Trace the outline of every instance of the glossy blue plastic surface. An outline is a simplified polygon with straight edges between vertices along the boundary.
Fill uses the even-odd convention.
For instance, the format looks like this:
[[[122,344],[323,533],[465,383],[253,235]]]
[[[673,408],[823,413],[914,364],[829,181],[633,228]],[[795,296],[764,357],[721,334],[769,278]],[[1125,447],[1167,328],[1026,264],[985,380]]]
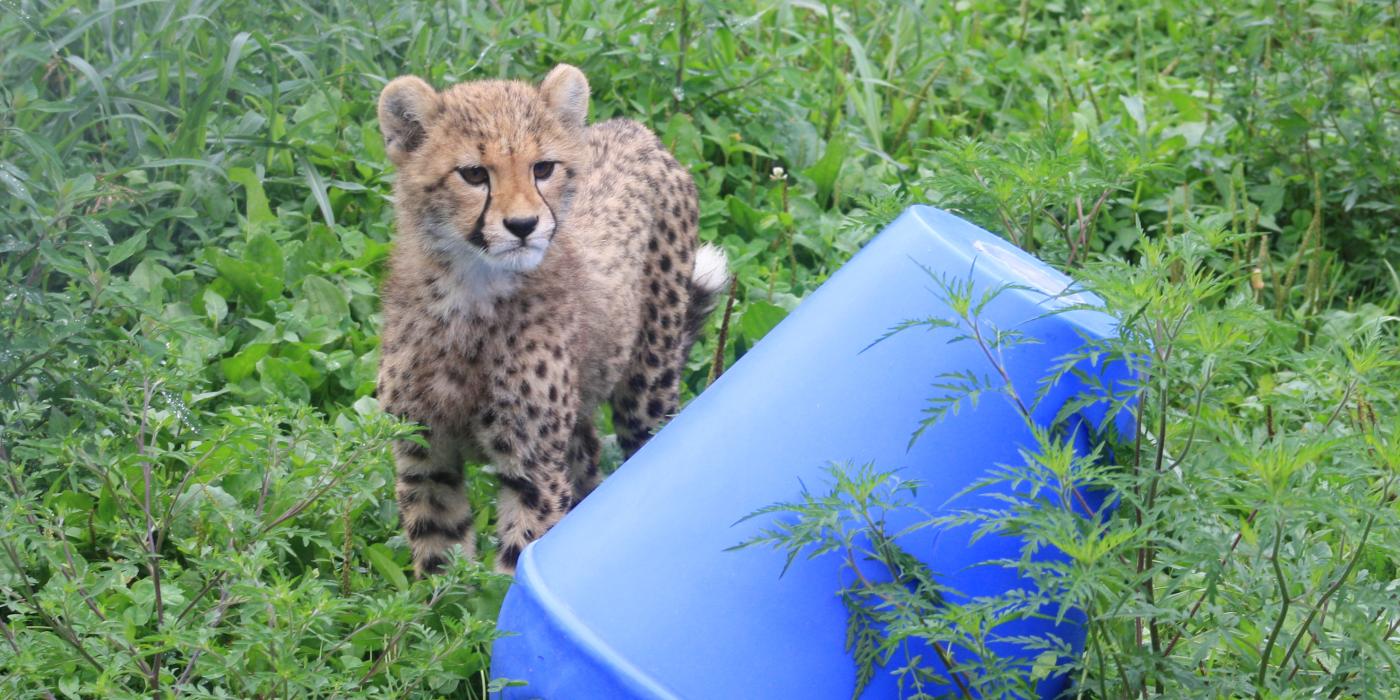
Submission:
[[[941,372],[991,369],[973,343],[948,344],[949,332],[907,331],[870,346],[901,320],[952,314],[940,305],[927,271],[973,281],[978,292],[1009,282],[1031,288],[1004,291],[983,314],[1001,329],[1015,328],[1039,341],[1008,350],[1004,361],[1021,396],[1033,396],[1057,359],[1114,329],[1106,314],[1079,309],[1047,316],[1053,309],[1094,300],[1086,295],[1059,296],[1070,280],[986,231],[938,209],[914,206],[887,228],[689,406],[551,532],[525,550],[498,624],[510,635],[495,642],[493,676],[528,681],[503,693],[507,698],[786,698],[847,700],[855,687],[855,663],[845,649],[847,614],[836,594],[848,573],[834,554],[795,562],[783,577],[784,554],[764,547],[725,551],[763,528],[765,519],[735,523],[759,507],[797,498],[803,484],[820,490],[831,463],[872,464],[922,482],[917,501],[931,513],[949,507],[949,498],[997,465],[1021,463],[1016,450],[1034,442],[1010,403],[992,395],[932,428],[909,447]],[[900,540],[951,587],[971,596],[1025,585],[1013,571],[971,564],[1019,552],[1016,539],[991,536],[969,546],[968,532],[925,529]],[[1056,635],[1082,647],[1082,616],[1070,615],[1063,623],[1027,622],[1002,632]],[[1051,389],[1035,417],[1045,424],[1081,386],[1067,379]],[[894,677],[881,669],[862,697],[898,698]],[[1040,695],[1052,698],[1068,681],[1055,678],[1040,685]],[[966,496],[952,505],[969,506],[985,496]],[[894,529],[913,521],[909,513],[890,522]]]

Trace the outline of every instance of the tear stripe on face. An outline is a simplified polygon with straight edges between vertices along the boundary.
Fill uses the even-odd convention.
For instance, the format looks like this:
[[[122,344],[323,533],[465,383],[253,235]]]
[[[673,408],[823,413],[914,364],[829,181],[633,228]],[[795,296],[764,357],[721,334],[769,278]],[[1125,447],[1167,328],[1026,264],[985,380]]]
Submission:
[[[487,245],[484,236],[484,231],[485,217],[489,209],[491,202],[491,186],[488,179],[486,200],[476,222],[467,238],[468,242],[479,247],[483,253],[487,252]]]
[[[559,230],[560,222],[552,206],[540,190],[539,184],[539,180],[535,179],[533,183],[535,189],[541,201],[549,212],[551,216],[552,226],[549,235],[548,241],[552,241],[558,230]]]

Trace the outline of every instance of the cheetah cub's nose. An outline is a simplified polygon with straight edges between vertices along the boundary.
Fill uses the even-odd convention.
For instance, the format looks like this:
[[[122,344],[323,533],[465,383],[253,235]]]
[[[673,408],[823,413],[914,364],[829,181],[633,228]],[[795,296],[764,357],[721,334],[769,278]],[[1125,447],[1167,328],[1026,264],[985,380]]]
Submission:
[[[530,218],[505,219],[503,223],[506,228],[523,242],[535,228],[538,222],[538,217],[528,217]]]

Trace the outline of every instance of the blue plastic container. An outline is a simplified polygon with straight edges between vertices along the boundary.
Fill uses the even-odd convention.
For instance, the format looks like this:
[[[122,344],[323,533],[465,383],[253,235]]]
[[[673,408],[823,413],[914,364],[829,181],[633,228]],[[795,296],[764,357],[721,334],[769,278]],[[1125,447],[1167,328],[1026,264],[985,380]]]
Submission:
[[[1010,281],[1031,288],[1005,291],[982,314],[1001,328],[1016,327],[1039,342],[1009,349],[1004,360],[1021,395],[1032,398],[1056,359],[1115,329],[1106,314],[1082,309],[1047,315],[1048,310],[1086,301],[1087,294],[1056,298],[1071,280],[991,234],[937,208],[913,207],[885,230],[689,406],[552,531],[524,551],[498,623],[509,635],[494,644],[493,676],[528,681],[503,693],[508,698],[848,699],[855,688],[855,663],[845,648],[847,613],[836,595],[848,575],[835,555],[798,561],[780,578],[785,555],[767,547],[726,551],[764,527],[765,520],[735,522],[760,507],[797,498],[803,483],[819,490],[832,463],[873,464],[922,482],[917,502],[936,513],[960,490],[999,464],[1020,464],[1017,449],[1035,443],[1010,403],[991,395],[910,441],[940,373],[968,369],[988,374],[987,360],[973,343],[948,344],[947,332],[905,331],[869,348],[894,325],[911,318],[952,315],[938,301],[926,270],[974,281],[978,292]],[[968,532],[923,530],[900,541],[950,586],[969,595],[999,592],[1023,584],[1013,571],[973,564],[1020,551],[1013,537],[989,537],[969,546]],[[1082,616],[1072,615],[1058,626],[1051,621],[1020,622],[1019,634],[1052,633],[1082,649]],[[1044,424],[1082,386],[1066,380],[1051,391],[1034,416]],[[862,697],[897,698],[893,677],[881,669]],[[1038,689],[1046,698],[1058,694],[1068,681],[1052,678]]]

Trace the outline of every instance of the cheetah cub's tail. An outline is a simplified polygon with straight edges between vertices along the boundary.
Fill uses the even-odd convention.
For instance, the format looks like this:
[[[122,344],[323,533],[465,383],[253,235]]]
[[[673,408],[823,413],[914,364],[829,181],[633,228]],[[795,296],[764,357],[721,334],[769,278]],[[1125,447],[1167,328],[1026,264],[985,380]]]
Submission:
[[[711,244],[703,244],[697,249],[695,263],[689,284],[690,302],[686,312],[686,334],[684,347],[688,350],[698,336],[707,318],[715,308],[722,292],[728,287],[730,279],[727,257],[723,250]]]

